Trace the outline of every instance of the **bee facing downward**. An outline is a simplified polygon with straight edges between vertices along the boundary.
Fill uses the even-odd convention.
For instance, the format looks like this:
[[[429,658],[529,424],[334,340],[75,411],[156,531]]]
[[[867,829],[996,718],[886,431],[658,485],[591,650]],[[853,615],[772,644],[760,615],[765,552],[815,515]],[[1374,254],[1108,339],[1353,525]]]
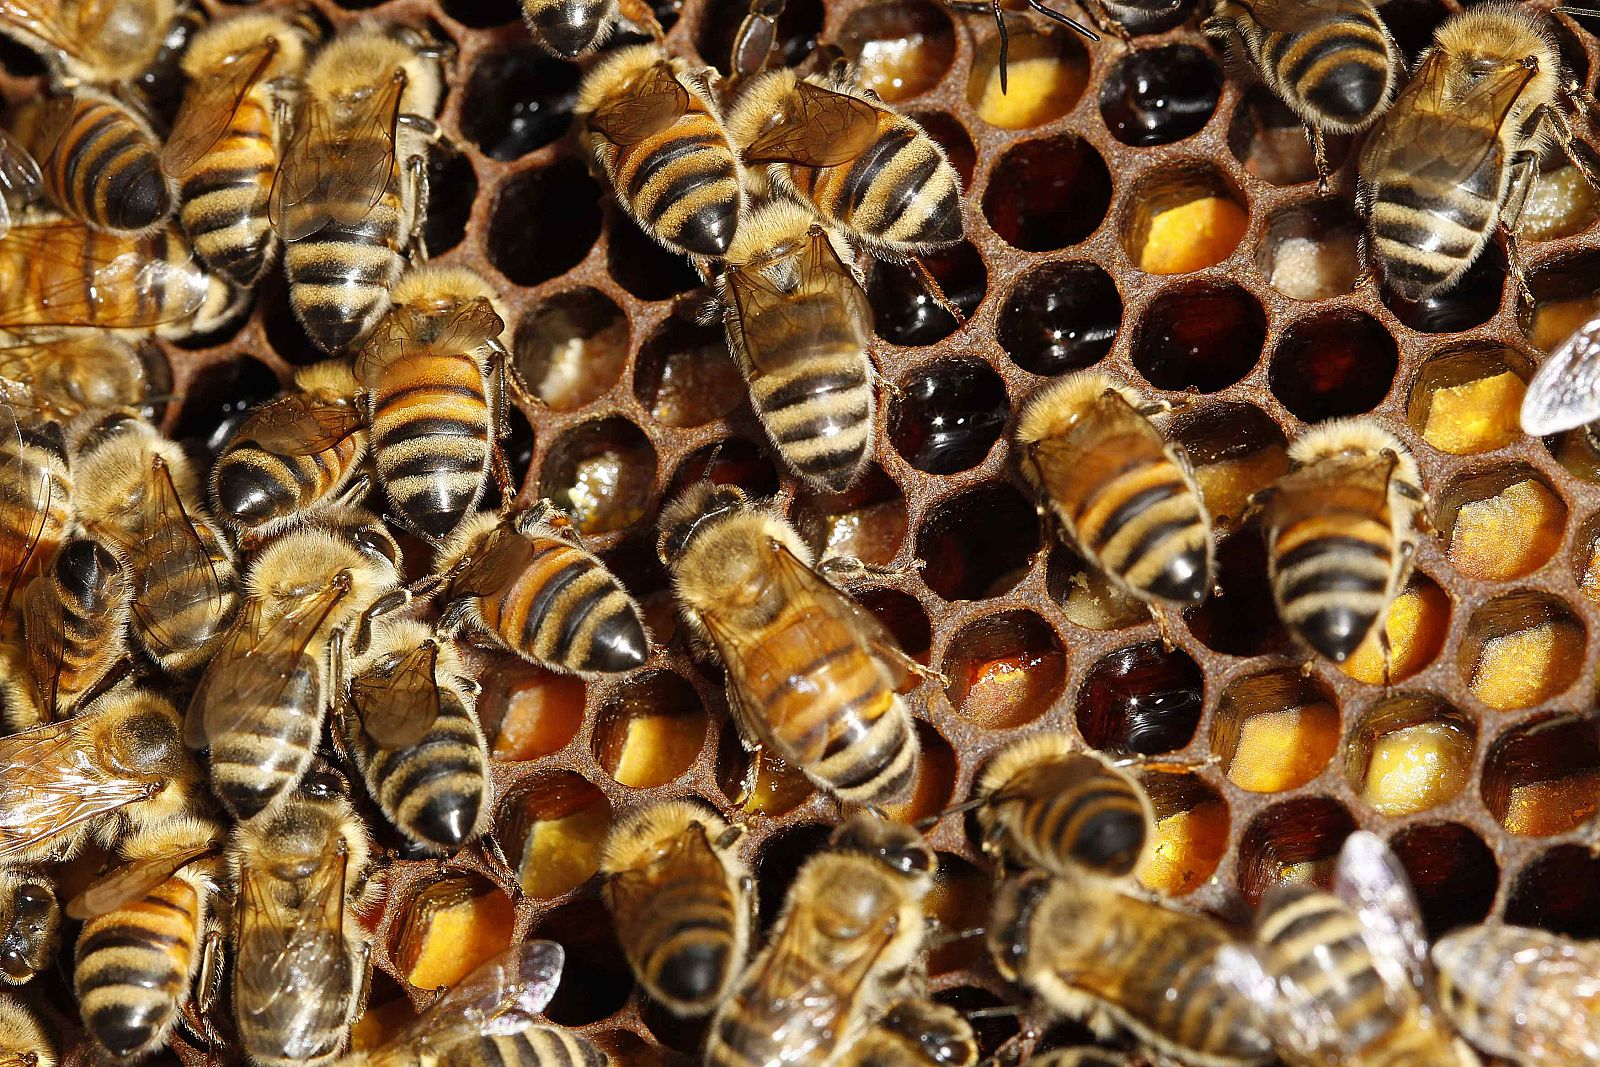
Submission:
[[[551,54],[562,59],[576,59],[590,54],[629,23],[654,36],[661,36],[654,15],[644,0],[522,0],[524,19],[535,42]]]

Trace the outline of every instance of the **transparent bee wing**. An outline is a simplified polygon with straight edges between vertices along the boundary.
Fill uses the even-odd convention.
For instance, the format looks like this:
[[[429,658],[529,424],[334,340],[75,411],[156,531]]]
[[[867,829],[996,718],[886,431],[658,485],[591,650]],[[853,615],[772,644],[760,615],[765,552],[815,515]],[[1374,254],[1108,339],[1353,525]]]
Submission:
[[[440,696],[435,674],[438,646],[430,640],[405,653],[381,672],[368,672],[350,682],[350,697],[360,716],[363,728],[373,742],[386,749],[401,749],[417,744],[428,734],[440,711]]]
[[[1520,413],[1520,421],[1523,431],[1531,436],[1542,436],[1565,431],[1600,420],[1600,316],[1588,321],[1558,346],[1538,369],[1524,397]]]
[[[867,101],[805,82],[796,84],[795,109],[776,125],[767,130],[745,149],[745,160],[750,163],[789,163],[812,167],[829,167],[841,165],[855,159],[870,146],[877,136],[880,117],[879,110]]]
[[[189,86],[161,156],[161,169],[167,175],[180,178],[188,174],[223,136],[248,93],[260,80],[279,48],[276,39],[268,38],[252,47],[226,57],[217,68]]]
[[[65,651],[63,639],[64,611],[61,602],[54,594],[45,578],[41,576],[33,580],[25,592],[23,604],[23,629],[25,649],[29,669],[36,691],[36,697],[47,722],[55,717],[60,678],[64,663]]]
[[[590,127],[615,145],[627,146],[639,143],[668,127],[687,111],[690,105],[690,95],[679,81],[670,64],[663,61],[636,80],[627,95],[592,113],[587,121]]]
[[[267,402],[252,412],[240,426],[235,436],[237,441],[252,441],[266,451],[285,456],[313,455],[332,448],[362,426],[363,420],[359,411],[351,405],[325,403],[303,393],[293,393]]]
[[[0,245],[0,277],[9,281],[0,291],[0,328],[79,326],[124,329],[155,327],[190,317],[205,303],[211,281],[191,255],[181,259],[166,258],[173,236],[168,232],[134,235],[92,230],[74,219],[16,225]]]
[[[20,543],[14,538],[0,539],[0,580],[3,584],[3,593],[0,597],[0,615],[9,612],[14,597],[32,568],[39,543],[49,522],[52,507],[62,504],[54,499],[54,483],[48,471],[42,467],[31,475],[22,457],[23,425],[16,410],[4,397],[0,389],[0,483],[15,488],[17,503],[34,510],[23,526],[30,532]],[[59,435],[59,428],[49,423],[46,428]],[[14,396],[27,391],[16,390]]]
[[[1333,889],[1335,894],[1356,912],[1375,965],[1387,985],[1396,990],[1411,988],[1426,993],[1431,989],[1427,936],[1416,898],[1404,867],[1382,839],[1367,831],[1356,831],[1344,842],[1335,869]]]
[[[41,191],[42,179],[38,165],[31,155],[9,134],[0,130],[0,239],[10,233],[13,220],[13,207],[19,207],[37,199]]]
[[[129,777],[102,765],[99,748],[82,744],[77,732],[86,721],[82,716],[0,738],[0,862],[22,858],[85,822],[151,795],[160,784]]]
[[[215,850],[215,846],[207,843],[171,855],[151,857],[122,864],[98,878],[67,903],[66,914],[73,919],[84,920],[106,914],[143,897],[169,879],[190,862]]]
[[[350,227],[363,221],[386,190],[393,172],[395,156],[395,132],[405,80],[404,72],[396,69],[394,76],[353,101],[343,102],[336,117],[325,101],[309,101],[302,122],[281,161],[269,198],[269,219],[283,240],[291,242],[309,237],[332,223]]]
[[[1295,982],[1281,982],[1269,973],[1259,953],[1268,951],[1259,945],[1234,944],[1223,946],[1215,955],[1213,969],[1217,982],[1229,989],[1249,1006],[1256,1026],[1300,1062],[1322,1062],[1329,1052],[1342,1046],[1338,1023],[1326,1006],[1307,994],[1303,986]]]
[[[212,552],[179,495],[169,467],[164,460],[151,466],[136,526],[144,534],[123,544],[135,585],[132,613],[147,641],[162,653],[176,654],[191,650],[200,634],[174,631],[171,621],[193,618],[195,604],[210,604],[203,617],[225,620],[229,592],[217,571]],[[172,573],[175,568],[202,579],[193,583],[156,583],[157,576]],[[166,594],[157,599],[149,594],[151,589],[160,589]]]
[[[551,941],[534,941],[514,946],[483,964],[444,994],[414,1023],[384,1047],[409,1047],[424,1044],[439,1051],[463,1039],[514,1034],[527,1027],[548,1004],[556,992],[564,963],[564,948]]]

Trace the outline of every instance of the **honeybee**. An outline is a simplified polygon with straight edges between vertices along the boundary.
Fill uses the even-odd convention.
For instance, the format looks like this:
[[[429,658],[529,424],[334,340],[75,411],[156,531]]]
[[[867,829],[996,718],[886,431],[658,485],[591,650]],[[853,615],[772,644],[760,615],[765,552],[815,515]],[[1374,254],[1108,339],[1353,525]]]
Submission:
[[[392,292],[392,306],[361,350],[356,365],[373,437],[375,466],[387,497],[400,516],[426,538],[445,537],[478,504],[491,471],[496,475],[504,498],[514,494],[497,446],[504,407],[503,388],[511,376],[499,338],[505,324],[494,289],[476,273],[459,267],[422,266],[411,269]]]
[[[1113,883],[1100,879],[1054,878],[1041,872],[1029,872],[1001,887],[988,932],[989,949],[1002,976],[1025,987],[1051,1012],[1085,1022],[1102,1039],[1122,1029],[1159,1054],[1202,1067],[1239,1067],[1273,1062],[1273,1046],[1254,1020],[1250,1001],[1219,975],[1219,954],[1237,941],[1225,927],[1206,917],[1172,910],[1123,892]]]
[[[104,845],[193,810],[203,796],[199,768],[182,742],[181,718],[168,700],[150,691],[124,686],[108,692],[75,717],[0,738],[0,863],[28,863],[69,857],[91,836]]]
[[[884,804],[902,796],[914,782],[918,760],[918,740],[900,693],[924,670],[901,651],[887,629],[812,569],[812,555],[792,526],[777,513],[750,504],[739,489],[702,482],[690,488],[661,514],[659,555],[671,571],[682,613],[691,631],[714,647],[726,672],[728,702],[747,744],[769,748],[819,787],[852,804]]]
[[[977,817],[983,829],[985,846],[1048,873],[1066,876],[1090,872],[1119,878],[1131,874],[1154,832],[1155,812],[1146,791],[1133,777],[1094,751],[1082,749],[1065,733],[1048,732],[1021,739],[1000,751],[982,772],[977,787]]]
[[[30,1010],[17,997],[0,995],[0,1067],[56,1067],[57,1055],[55,1046]]]
[[[1159,408],[1101,371],[1085,370],[1060,377],[1035,394],[1022,411],[1016,432],[1021,472],[1042,498],[1079,554],[1099,567],[1119,587],[1157,609],[1164,603],[1182,607],[1202,601],[1210,589],[1214,555],[1211,521],[1186,454],[1180,446],[1167,442],[1146,416]]]
[[[60,909],[53,883],[41,872],[33,868],[5,866],[0,868],[0,983],[15,985],[27,983],[46,967],[55,951],[61,918]]]
[[[582,1035],[540,1022],[537,1017],[553,997],[564,960],[563,947],[547,940],[515,945],[482,965],[444,993],[416,1022],[377,1050],[349,1055],[340,1061],[342,1067],[608,1067],[614,1060]]]
[[[709,85],[710,72],[669,57],[658,43],[647,43],[619,49],[604,56],[583,78],[575,111],[583,125],[585,142],[610,182],[618,202],[646,234],[673,252],[691,256],[720,257],[732,247],[742,211],[742,166],[722,122],[720,108]]]
[[[159,162],[163,172],[181,181],[181,222],[198,253],[211,269],[239,286],[250,287],[262,276],[275,255],[275,237],[268,218],[268,200],[280,160],[280,150],[298,100],[298,84],[317,32],[309,17],[287,18],[266,12],[235,15],[199,32],[181,60],[188,87]]]
[[[1335,420],[1308,430],[1288,447],[1291,470],[1251,501],[1266,534],[1270,581],[1280,617],[1293,632],[1321,656],[1342,663],[1383,619],[1410,572],[1427,504],[1415,462],[1399,439],[1370,419]]]
[[[77,515],[84,531],[119,554],[132,580],[131,629],[144,649],[166,673],[183,674],[205,662],[227,632],[238,608],[238,579],[231,552],[202,506],[197,475],[182,449],[133,412],[121,408],[77,421],[68,430],[77,478]]]
[[[1139,1067],[1141,1062],[1125,1053],[1112,1050],[1093,1047],[1077,1047],[1068,1049],[1057,1050],[1031,1057],[1025,1061],[1025,1067]]]
[[[871,356],[872,314],[847,239],[818,225],[807,208],[782,198],[764,203],[748,214],[727,254],[725,268],[714,280],[728,343],[746,379],[753,406],[781,459],[805,483],[822,492],[842,491],[860,475],[870,457],[875,405]]]
[[[126,638],[133,587],[132,578],[116,555],[89,537],[79,537],[63,545],[49,570],[30,582],[23,599],[23,622],[29,673],[36,688],[37,702],[46,721],[67,717],[105,681],[127,656]]]
[[[146,233],[130,234],[92,229],[80,220],[29,213],[0,242],[0,330],[83,327],[149,332],[175,339],[212,332],[238,315],[244,296],[202,268],[181,233],[171,223]]]
[[[925,921],[921,902],[931,888],[936,862],[932,850],[915,831],[871,816],[855,815],[832,833],[827,849],[807,860],[789,891],[767,947],[751,962],[714,1016],[705,1050],[706,1067],[741,1067],[777,1063],[831,1063],[852,1046],[901,987],[923,948]]]
[[[1377,1067],[1478,1067],[1479,1061],[1433,1005],[1427,959],[1427,937],[1404,869],[1379,837],[1359,831],[1346,840],[1336,865],[1333,894],[1305,885],[1279,885],[1262,902],[1255,921],[1256,954],[1230,949],[1222,961],[1229,980],[1251,997],[1287,1061],[1305,1067],[1352,1062]],[[1267,981],[1254,971],[1258,964]]]
[[[372,883],[364,878],[370,854],[369,839],[338,778],[327,771],[316,771],[272,813],[236,825],[227,858],[239,891],[234,916],[233,1002],[241,1052],[256,1067],[328,1064],[345,1044],[368,966],[369,945],[353,910]]]
[[[1326,189],[1329,170],[1323,134],[1349,134],[1368,128],[1382,115],[1400,82],[1404,62],[1398,48],[1370,0],[1213,0],[1202,31],[1246,60],[1255,74],[1304,122],[1314,153],[1320,188]]]
[[[858,85],[848,68],[836,67],[832,72],[802,77],[791,68],[773,69],[748,84],[728,112],[726,125],[748,168],[762,164],[775,190],[808,206],[825,225],[845,230],[869,252],[896,262],[954,244],[962,238],[961,180],[942,147],[915,121],[887,107]]]
[[[161,142],[146,116],[108,93],[82,86],[69,95],[37,99],[24,104],[13,114],[12,132],[22,146],[40,163],[43,193],[67,215],[96,228],[132,233],[147,233],[171,215],[177,199],[177,186],[160,171]]]
[[[611,830],[603,846],[600,868],[606,879],[601,893],[616,923],[618,938],[637,979],[651,997],[678,1015],[702,1015],[721,1003],[744,964],[749,941],[753,879],[734,849],[742,832],[697,802],[661,801],[638,810]]]
[[[34,681],[28,664],[28,654],[21,628],[10,621],[0,624],[0,733],[14,733],[42,725],[46,720],[36,698]]]
[[[307,72],[303,113],[286,148],[270,192],[269,218],[283,241],[291,307],[312,340],[330,354],[339,354],[357,345],[380,320],[403,267],[403,252],[417,243],[427,211],[426,153],[439,131],[433,120],[443,96],[443,50],[414,29],[368,22],[338,37],[321,50]]]
[[[389,821],[414,843],[431,853],[452,853],[485,828],[491,811],[487,744],[474,712],[478,690],[454,642],[441,640],[423,623],[405,620],[381,624],[368,651],[351,664],[347,700],[356,717],[344,729],[371,794]]]
[[[1600,992],[1595,979],[1600,973],[1600,945],[1525,927],[1485,924],[1452,931],[1435,942],[1430,956],[1437,971],[1440,1004],[1456,1026],[1476,1046],[1491,1055],[1532,1067],[1580,1067],[1600,1061]]]
[[[914,998],[900,1001],[892,1006],[845,1052],[839,1067],[972,1067],[980,1060],[977,1039],[969,1022],[955,1009],[924,999]]]
[[[346,361],[332,360],[297,369],[294,380],[295,390],[256,408],[242,423],[218,456],[213,475],[213,494],[220,517],[257,538],[327,508],[353,504],[366,496],[370,481],[360,472],[371,441],[359,403],[360,384]]]
[[[0,619],[8,615],[14,599],[32,578],[44,571],[67,535],[73,516],[73,483],[63,431],[57,422],[20,419],[0,388],[0,483],[7,487],[4,506],[0,506],[0,591]]]
[[[654,14],[643,0],[521,0],[524,19],[535,42],[552,55],[564,59],[577,59],[591,53],[627,25],[633,25],[656,37],[661,35]]]
[[[177,0],[5,0],[0,5],[0,31],[41,55],[58,82],[97,81],[115,83],[133,80],[154,62],[165,40],[167,28],[177,14]]]
[[[1370,249],[1388,287],[1402,299],[1415,301],[1454,285],[1483,252],[1497,228],[1505,229],[1513,274],[1521,281],[1511,236],[1537,172],[1540,150],[1554,139],[1592,185],[1598,181],[1580,152],[1575,152],[1568,117],[1574,106],[1570,91],[1561,84],[1564,73],[1558,49],[1542,20],[1547,16],[1510,3],[1483,3],[1449,17],[1440,26],[1411,79],[1366,139],[1359,159],[1357,204],[1367,219]]]
[[[196,748],[209,746],[213,791],[235,818],[250,819],[287,799],[313,762],[326,711],[344,684],[346,666],[340,662],[343,634],[364,627],[371,616],[401,605],[387,595],[400,587],[400,549],[376,517],[351,508],[309,521],[273,539],[253,555],[245,579],[245,603],[235,624],[206,668],[189,708],[188,740]]]
[[[546,500],[502,515],[478,512],[459,525],[439,550],[437,565],[451,602],[440,621],[441,636],[452,637],[465,626],[488,635],[500,646],[537,665],[590,678],[627,672],[645,663],[650,650],[641,610],[610,570],[581,544],[571,519]]]
[[[214,915],[222,870],[220,825],[207,818],[185,817],[152,829],[124,843],[123,862],[92,884],[68,905],[68,914],[86,920],[76,946],[75,985],[84,1025],[97,1045],[116,1060],[134,1059],[161,1046],[177,1019],[205,955],[218,952]]]
[[[88,410],[142,405],[150,389],[148,370],[137,352],[122,338],[101,330],[74,330],[53,336],[34,334],[7,340],[0,348],[0,376],[26,389],[26,400],[41,421],[54,420],[64,425]]]

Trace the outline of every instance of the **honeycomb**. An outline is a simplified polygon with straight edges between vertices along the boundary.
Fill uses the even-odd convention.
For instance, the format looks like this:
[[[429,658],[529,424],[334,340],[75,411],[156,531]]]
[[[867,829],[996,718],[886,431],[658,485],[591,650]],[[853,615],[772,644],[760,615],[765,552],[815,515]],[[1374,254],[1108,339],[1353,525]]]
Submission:
[[[647,667],[624,679],[588,685],[505,657],[489,662],[480,709],[495,757],[496,835],[510,870],[469,849],[446,861],[397,859],[375,914],[376,975],[356,1043],[374,1042],[430,1002],[434,988],[514,939],[545,936],[567,946],[567,975],[547,1015],[596,1038],[628,1065],[688,1063],[703,1026],[667,1015],[635,990],[596,891],[598,841],[619,814],[646,800],[693,795],[731,811],[748,761],[729,722],[717,670],[688,653],[653,546],[653,517],[676,489],[706,474],[778,500],[811,543],[894,569],[853,591],[914,656],[945,674],[912,698],[925,757],[914,796],[890,815],[918,820],[966,797],[986,756],[1021,732],[1054,726],[1116,756],[1140,757],[1160,826],[1140,879],[1194,907],[1236,919],[1275,882],[1324,878],[1344,836],[1363,826],[1389,839],[1414,878],[1432,934],[1491,916],[1580,936],[1600,936],[1600,859],[1589,851],[1600,794],[1600,727],[1591,713],[1600,642],[1600,449],[1580,434],[1533,441],[1516,430],[1516,408],[1540,353],[1600,306],[1600,209],[1568,169],[1556,169],[1530,210],[1522,241],[1535,307],[1520,310],[1496,246],[1454,291],[1417,306],[1390,301],[1357,274],[1352,147],[1335,139],[1331,190],[1319,195],[1301,130],[1263,90],[1229,76],[1186,14],[1134,39],[1095,44],[1011,14],[1011,93],[998,95],[996,27],[922,0],[791,0],[780,27],[786,61],[830,40],[866,65],[866,81],[945,144],[967,184],[966,241],[929,262],[969,320],[960,327],[895,266],[869,268],[883,390],[874,466],[854,489],[834,497],[802,490],[776,467],[718,329],[694,324],[695,275],[643,237],[586,169],[570,116],[580,71],[535,50],[511,0],[311,0],[334,27],[368,15],[426,25],[459,49],[441,122],[450,142],[433,157],[432,255],[482,271],[503,290],[516,362],[544,405],[514,414],[510,453],[525,496],[556,499],[645,605],[660,644]],[[1174,423],[1219,523],[1219,594],[1160,630],[1043,533],[1006,447],[1013,413],[1047,377],[1096,364],[1179,406]],[[1274,617],[1259,534],[1239,521],[1248,495],[1285,469],[1285,444],[1312,421],[1371,412],[1411,446],[1432,499],[1438,536],[1423,539],[1412,584],[1391,610],[1392,686],[1372,645],[1343,667],[1304,661]],[[171,373],[164,428],[203,454],[215,450],[244,410],[319,356],[294,322],[276,273],[238,331],[154,352]],[[837,805],[782,768],[764,767],[740,817],[768,924],[796,867],[839,818]],[[930,831],[942,868],[929,908],[949,931],[982,925],[993,881],[970,818],[950,816]],[[972,939],[941,944],[930,956],[931,990],[964,1011],[1009,998]],[[715,63],[726,56],[742,0],[689,0],[662,15],[669,49]],[[1390,0],[1383,14],[1413,59],[1446,11],[1444,0]],[[1600,43],[1566,20],[1557,29],[1568,64],[1587,83]],[[38,90],[38,62],[7,45],[3,88],[11,100]],[[989,1049],[1017,1028],[1015,1018],[981,1022]],[[178,1033],[175,1049],[189,1065],[216,1062]],[[213,17],[238,8],[204,0]]]

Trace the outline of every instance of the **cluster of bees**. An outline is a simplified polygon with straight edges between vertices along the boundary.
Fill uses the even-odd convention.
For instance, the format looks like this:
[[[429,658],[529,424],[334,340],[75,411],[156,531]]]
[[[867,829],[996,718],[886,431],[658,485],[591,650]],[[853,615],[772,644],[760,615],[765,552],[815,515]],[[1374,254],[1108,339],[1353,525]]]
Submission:
[[[501,446],[508,395],[526,393],[505,350],[499,293],[470,270],[426,264],[427,166],[451,51],[416,27],[365,20],[332,37],[306,12],[239,12],[197,31],[175,54],[187,88],[169,128],[126,87],[156,60],[176,11],[164,0],[3,0],[0,27],[46,59],[52,90],[16,109],[0,152],[0,379],[0,719],[0,982],[23,985],[53,960],[65,916],[82,922],[72,963],[82,1027],[102,1058],[129,1063],[165,1046],[176,1026],[196,1045],[267,1067],[368,1061],[603,1065],[609,1053],[538,1016],[559,981],[560,949],[538,941],[491,960],[381,1050],[345,1054],[370,974],[370,940],[357,915],[383,892],[384,866],[346,784],[355,779],[416,853],[446,856],[480,842],[491,859],[489,754],[475,708],[482,647],[590,679],[629,673],[652,654],[640,606],[551,503],[519,503]],[[925,997],[921,963],[934,938],[922,915],[936,860],[919,832],[880,815],[913,787],[920,755],[906,696],[928,675],[840,585],[869,567],[815,556],[780,513],[709,481],[688,488],[661,513],[658,545],[691,635],[725,670],[730,711],[745,743],[778,756],[853,812],[799,872],[765,944],[755,948],[753,879],[736,852],[742,829],[699,802],[659,802],[625,813],[604,844],[602,893],[640,987],[672,1013],[710,1017],[704,1061],[717,1067],[968,1065],[980,1058],[970,1021]],[[1475,926],[1428,945],[1404,871],[1378,838],[1356,833],[1341,852],[1332,891],[1286,886],[1268,894],[1248,932],[1152,899],[1129,880],[1154,831],[1150,799],[1128,771],[1054,733],[1008,747],[984,769],[970,808],[1005,879],[983,935],[998,971],[1021,989],[1030,1022],[1069,1016],[1131,1051],[1060,1049],[1027,1060],[1059,1067],[1156,1061],[1195,1065],[1476,1064],[1479,1050],[1527,1064],[1575,1065],[1600,1059],[1600,951],[1534,930]],[[851,485],[869,463],[877,397],[860,254],[908,264],[962,239],[960,180],[941,146],[822,51],[803,69],[768,69],[780,4],[753,4],[724,75],[669,54],[651,12],[633,0],[524,0],[530,33],[550,52],[586,64],[577,110],[585,144],[627,215],[699,272],[774,450],[797,479],[826,492]],[[1230,43],[1306,122],[1321,162],[1323,134],[1369,130],[1358,169],[1373,268],[1407,299],[1449,288],[1519,210],[1547,139],[1572,152],[1571,120],[1588,98],[1565,74],[1540,17],[1499,2],[1452,15],[1411,77],[1367,0],[1216,0],[1204,28]],[[1041,506],[1114,592],[1161,612],[1210,595],[1213,527],[1186,456],[1162,432],[1168,407],[1097,371],[1053,381],[1020,414],[1015,451]],[[1385,619],[1427,524],[1427,497],[1405,446],[1372,421],[1317,426],[1292,444],[1290,472],[1257,498],[1279,614],[1313,653],[1341,662]],[[146,375],[129,338],[204,336],[237,317],[280,257],[295,317],[329,360],[300,369],[291,390],[251,412],[206,472],[149,422]],[[0,1063],[54,1067],[57,1042],[22,1000],[0,996]],[[100,877],[62,903],[51,866],[93,846],[113,857]],[[423,577],[408,582],[394,526],[433,549]],[[1092,5],[1092,20],[1121,35],[1147,5]],[[1007,1053],[1033,1053],[1031,1029]]]

